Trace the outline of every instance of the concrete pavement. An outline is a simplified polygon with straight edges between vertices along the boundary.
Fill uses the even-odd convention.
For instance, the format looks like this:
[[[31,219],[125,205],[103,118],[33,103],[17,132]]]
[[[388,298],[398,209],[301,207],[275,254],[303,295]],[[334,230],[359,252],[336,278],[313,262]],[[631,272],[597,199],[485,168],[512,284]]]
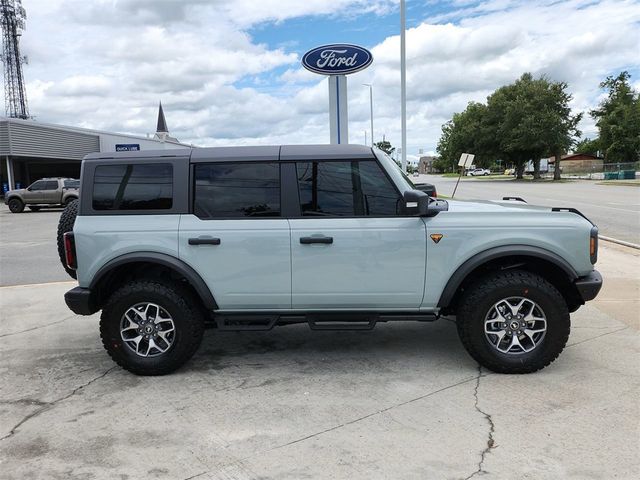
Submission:
[[[191,362],[175,374],[158,378],[136,377],[114,366],[103,350],[98,336],[97,317],[74,317],[64,306],[62,295],[73,282],[0,288],[0,476],[4,479],[299,479],[303,478],[402,479],[534,478],[539,479],[633,479],[640,470],[639,449],[640,335],[637,330],[638,252],[602,243],[599,266],[606,283],[600,298],[572,315],[573,325],[568,347],[554,364],[536,374],[520,376],[497,375],[478,368],[460,345],[453,323],[444,319],[432,324],[402,323],[381,325],[371,332],[310,332],[306,326],[284,327],[268,332],[237,333],[208,331],[202,347]]]

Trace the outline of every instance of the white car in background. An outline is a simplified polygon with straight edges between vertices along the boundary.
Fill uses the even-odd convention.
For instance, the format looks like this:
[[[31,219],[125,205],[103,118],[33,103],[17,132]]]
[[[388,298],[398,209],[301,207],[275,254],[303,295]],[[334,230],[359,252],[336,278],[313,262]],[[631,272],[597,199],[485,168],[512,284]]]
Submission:
[[[470,170],[467,174],[467,176],[487,176],[491,174],[490,169],[477,168],[473,170]]]

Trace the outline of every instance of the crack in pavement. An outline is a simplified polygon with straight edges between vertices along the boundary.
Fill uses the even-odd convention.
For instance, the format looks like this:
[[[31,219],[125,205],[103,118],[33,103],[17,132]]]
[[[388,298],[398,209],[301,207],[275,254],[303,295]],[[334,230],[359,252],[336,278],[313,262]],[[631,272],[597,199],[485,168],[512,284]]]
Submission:
[[[191,480],[202,476],[208,473],[208,471],[204,471],[204,472],[199,473],[195,475],[186,478],[183,480]]]
[[[43,402],[43,406],[25,417],[13,427],[7,435],[0,437],[0,441],[3,441],[13,436],[23,424],[30,420],[51,409],[61,402],[73,396],[81,390],[98,380],[104,377],[112,371],[117,368],[117,366],[113,366],[100,375],[77,387],[70,393],[51,402]]]
[[[569,344],[566,345],[566,348],[572,347],[578,345],[594,340],[598,338],[625,330],[629,328],[629,326],[626,326],[621,328],[592,337],[575,343]]]
[[[74,315],[55,322],[50,323],[34,327],[24,330],[0,335],[0,338],[16,335],[36,330],[54,325],[62,323],[70,319],[75,318],[75,315]]]
[[[298,443],[341,428],[347,426],[351,425],[371,417],[387,412],[391,410],[426,398],[447,390],[469,382],[477,378],[475,377],[470,378],[428,393],[403,402],[398,403],[355,419],[332,427],[306,436],[278,446],[269,449],[261,453],[267,453],[282,448]]]
[[[476,378],[476,383],[474,391],[474,395],[475,401],[474,406],[476,411],[483,415],[489,425],[489,429],[487,441],[487,444],[481,453],[481,457],[476,471],[475,471],[470,475],[463,480],[468,480],[477,475],[488,473],[484,468],[485,457],[495,445],[494,437],[495,429],[495,425],[491,415],[480,409],[479,404],[478,391],[481,377],[486,376],[482,374],[482,367],[478,364],[478,374]]]

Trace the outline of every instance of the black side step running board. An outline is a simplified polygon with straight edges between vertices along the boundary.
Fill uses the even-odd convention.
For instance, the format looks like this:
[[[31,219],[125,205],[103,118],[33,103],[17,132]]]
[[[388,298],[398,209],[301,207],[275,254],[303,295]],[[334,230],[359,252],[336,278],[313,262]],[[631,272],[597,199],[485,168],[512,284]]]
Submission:
[[[267,331],[279,326],[307,323],[312,330],[372,330],[378,322],[399,321],[414,321],[429,322],[434,321],[438,318],[435,314],[415,313],[379,313],[333,312],[316,312],[304,314],[263,314],[255,313],[245,314],[241,313],[235,314],[214,314],[215,327],[222,331]]]

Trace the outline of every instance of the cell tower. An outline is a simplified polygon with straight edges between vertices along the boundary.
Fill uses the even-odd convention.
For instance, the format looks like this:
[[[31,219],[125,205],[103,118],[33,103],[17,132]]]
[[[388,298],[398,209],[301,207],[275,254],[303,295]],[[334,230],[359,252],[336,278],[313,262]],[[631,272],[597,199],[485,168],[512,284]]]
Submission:
[[[27,119],[29,115],[22,66],[27,61],[26,57],[20,56],[19,39],[25,26],[26,12],[22,5],[21,0],[0,0],[0,11],[3,39],[2,37],[3,49],[1,57],[4,65],[4,82],[6,115],[9,117]]]

